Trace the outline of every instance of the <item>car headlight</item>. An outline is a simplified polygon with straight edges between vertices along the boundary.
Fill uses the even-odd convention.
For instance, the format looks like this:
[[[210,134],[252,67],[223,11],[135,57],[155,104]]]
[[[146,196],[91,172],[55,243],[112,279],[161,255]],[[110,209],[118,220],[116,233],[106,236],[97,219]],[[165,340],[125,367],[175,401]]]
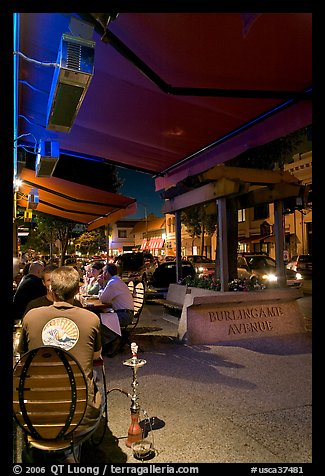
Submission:
[[[296,279],[298,280],[302,280],[303,279],[303,275],[302,277],[301,273],[297,272],[296,275]]]
[[[265,280],[269,281],[270,282],[275,282],[277,281],[277,277],[276,275],[271,273],[272,274],[266,274],[262,275],[262,279]]]
[[[197,268],[198,272],[202,272],[206,270],[206,268],[204,267],[199,267]]]

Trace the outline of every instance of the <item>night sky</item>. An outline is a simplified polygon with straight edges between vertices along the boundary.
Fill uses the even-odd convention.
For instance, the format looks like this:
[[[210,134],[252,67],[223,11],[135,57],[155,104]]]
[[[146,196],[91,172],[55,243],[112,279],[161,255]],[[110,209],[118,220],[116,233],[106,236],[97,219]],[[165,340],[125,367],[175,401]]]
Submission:
[[[147,211],[147,215],[153,214],[159,217],[164,216],[161,210],[164,201],[160,196],[159,192],[155,192],[155,187],[154,180],[150,174],[139,172],[124,168],[118,167],[119,176],[125,180],[124,186],[120,189],[120,194],[127,196],[132,197],[137,199],[137,213],[128,217],[129,218],[143,218],[145,215],[145,207]]]

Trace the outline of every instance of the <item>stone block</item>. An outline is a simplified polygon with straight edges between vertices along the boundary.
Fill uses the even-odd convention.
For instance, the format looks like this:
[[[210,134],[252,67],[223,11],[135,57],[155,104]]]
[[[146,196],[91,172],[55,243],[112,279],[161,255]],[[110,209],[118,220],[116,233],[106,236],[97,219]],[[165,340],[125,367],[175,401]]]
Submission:
[[[216,291],[173,284],[169,286],[172,291],[171,297],[180,303],[184,302],[178,328],[178,340],[194,343],[214,343],[227,340],[232,341],[238,339],[256,338],[305,332],[304,318],[296,300],[304,296],[302,289],[292,288],[277,288],[265,290],[242,292],[236,292],[230,291],[226,292]]]
[[[270,291],[239,293],[220,293],[217,299],[213,296],[194,297],[191,302],[183,311],[186,315],[186,333],[183,325],[182,332],[189,344],[211,344],[223,341],[230,341],[266,337],[272,337],[305,332],[304,319],[296,300],[298,295],[287,290]]]

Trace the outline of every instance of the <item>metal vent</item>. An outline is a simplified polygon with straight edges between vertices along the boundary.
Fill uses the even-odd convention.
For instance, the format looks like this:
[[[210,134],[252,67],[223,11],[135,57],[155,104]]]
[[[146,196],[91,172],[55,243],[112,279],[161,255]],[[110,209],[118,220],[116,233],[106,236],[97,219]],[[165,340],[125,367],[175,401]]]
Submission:
[[[55,69],[49,98],[47,116],[47,129],[59,132],[69,132],[82,103],[94,73],[94,55],[95,43],[94,41],[63,34],[61,41],[57,63],[61,66]]]
[[[57,164],[59,159],[58,158],[40,157],[40,159],[37,164],[36,169],[36,176],[39,177],[50,177],[52,176]]]
[[[67,63],[66,68],[80,71],[81,69],[82,46],[83,45],[77,45],[79,44],[69,42],[67,46]]]

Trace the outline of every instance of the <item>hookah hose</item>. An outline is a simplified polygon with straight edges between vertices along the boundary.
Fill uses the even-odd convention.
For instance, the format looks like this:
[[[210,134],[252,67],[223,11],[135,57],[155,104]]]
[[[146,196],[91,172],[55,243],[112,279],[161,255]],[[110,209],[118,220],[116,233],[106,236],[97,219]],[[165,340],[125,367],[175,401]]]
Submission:
[[[114,391],[118,391],[122,393],[128,397],[131,397],[131,395],[126,391],[122,389],[118,388],[113,388],[109,390],[106,393],[107,396],[110,392]]]

